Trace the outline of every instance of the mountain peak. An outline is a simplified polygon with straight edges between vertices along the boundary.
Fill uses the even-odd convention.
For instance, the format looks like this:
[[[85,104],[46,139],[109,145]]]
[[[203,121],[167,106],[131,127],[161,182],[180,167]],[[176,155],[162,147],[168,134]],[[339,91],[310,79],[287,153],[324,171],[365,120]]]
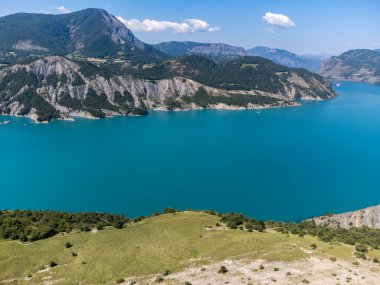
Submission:
[[[102,9],[94,8],[86,9],[66,14],[52,15],[23,13],[0,17],[0,52],[13,52],[22,57],[26,57],[29,55],[66,55],[75,53],[81,56],[96,57],[102,57],[109,56],[114,57],[123,56],[127,58],[133,56],[136,52],[140,56],[144,54],[151,57],[160,58],[163,54],[141,41],[122,23],[113,15]]]

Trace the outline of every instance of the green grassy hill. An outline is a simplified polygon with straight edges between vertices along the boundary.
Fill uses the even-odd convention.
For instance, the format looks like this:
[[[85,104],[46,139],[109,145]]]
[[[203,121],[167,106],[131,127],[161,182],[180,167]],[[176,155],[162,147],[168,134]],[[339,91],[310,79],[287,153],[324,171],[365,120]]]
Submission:
[[[302,237],[278,233],[270,230],[263,232],[229,229],[222,224],[216,225],[221,222],[219,217],[200,212],[176,212],[178,213],[165,214],[143,220],[137,223],[128,224],[124,229],[117,229],[109,227],[99,231],[79,232],[57,235],[51,238],[29,243],[7,240],[0,241],[0,284],[80,284],[115,284],[117,279],[135,276],[148,276],[152,274],[162,274],[166,271],[177,272],[190,267],[197,267],[225,260],[264,260],[268,262],[292,262],[305,260],[310,257],[327,258],[335,258],[347,262],[352,262],[356,260],[353,254],[354,248],[340,243],[326,243],[309,236]],[[372,258],[380,255],[378,249],[367,254]],[[49,266],[52,261],[58,264],[54,267]],[[68,248],[64,244],[68,242],[72,246]],[[310,244],[315,244],[317,248],[311,248]]]

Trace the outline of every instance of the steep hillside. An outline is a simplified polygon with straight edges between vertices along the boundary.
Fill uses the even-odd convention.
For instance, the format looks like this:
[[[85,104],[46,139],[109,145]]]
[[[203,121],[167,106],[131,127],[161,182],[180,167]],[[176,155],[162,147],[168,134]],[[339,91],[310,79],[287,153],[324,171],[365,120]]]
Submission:
[[[286,66],[291,67],[304,68],[311,71],[317,71],[320,67],[322,61],[317,58],[311,58],[303,57],[282,49],[276,49],[265,47],[258,46],[247,50],[247,54],[254,56],[260,56],[271,60],[276,63]]]
[[[77,115],[81,116],[100,117],[119,114],[145,114],[147,109],[170,109],[219,108],[258,108],[295,105],[294,100],[299,98],[316,99],[325,99],[335,96],[330,84],[317,75],[303,70],[285,68],[262,58],[248,57],[222,64],[216,64],[211,60],[198,56],[190,56],[161,63],[147,64],[129,62],[121,64],[106,64],[98,66],[85,62],[75,62],[63,57],[51,56],[26,63],[14,65],[0,69],[0,113],[30,117],[38,121],[48,121],[54,118],[66,118]]]
[[[132,32],[128,29],[115,17],[104,10],[100,9],[86,9],[77,12],[59,15],[37,14],[20,13],[7,16],[0,18],[0,52],[10,57],[20,57],[44,55],[64,55],[76,52],[84,55],[93,57],[116,56],[122,56],[126,58],[131,58],[141,56],[151,59],[165,57],[163,53],[142,42],[134,36]]]
[[[321,217],[313,218],[317,225],[326,225],[332,227],[348,228],[357,227],[364,227],[375,228],[380,229],[380,205],[372,207],[368,208],[346,213],[331,215]]]
[[[380,83],[380,55],[377,51],[362,49],[356,50],[351,50],[344,53],[339,56],[335,56],[330,58],[323,63],[319,73],[324,76],[331,79],[340,80],[359,81],[371,83],[378,84]]]

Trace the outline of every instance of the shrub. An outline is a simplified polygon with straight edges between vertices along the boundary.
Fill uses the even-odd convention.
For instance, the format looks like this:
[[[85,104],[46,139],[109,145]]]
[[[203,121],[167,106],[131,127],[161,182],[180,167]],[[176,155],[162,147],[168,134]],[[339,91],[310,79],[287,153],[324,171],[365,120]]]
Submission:
[[[156,283],[160,283],[164,281],[164,278],[162,276],[158,276],[155,280]]]
[[[117,229],[122,229],[124,225],[123,221],[119,220],[117,222],[116,220],[113,224],[113,227]]]
[[[51,268],[56,267],[58,265],[55,261],[51,261],[50,264],[49,264]]]
[[[280,269],[276,267],[275,266],[274,271],[276,271],[276,272],[280,270]]]
[[[313,244],[310,245],[311,248],[315,250],[317,247],[317,245],[313,243]]]
[[[366,257],[364,253],[362,252],[355,252],[355,256],[358,258],[366,260]]]
[[[356,245],[355,247],[356,251],[364,253],[367,253],[368,251],[368,250],[367,246],[359,244],[360,245]]]
[[[187,281],[183,284],[186,285],[193,285],[189,282]]]
[[[71,254],[74,258],[75,256],[76,258],[77,254],[76,252],[72,252]]]
[[[169,270],[165,270],[163,274],[163,276],[167,276],[171,274],[171,271]]]
[[[66,248],[71,248],[73,245],[69,242],[67,242],[64,244]]]
[[[125,282],[125,279],[124,278],[120,278],[115,281],[117,282],[115,283],[120,284]]]
[[[374,258],[373,261],[375,263],[380,263],[378,259],[379,258]]]
[[[177,211],[175,209],[171,208],[165,208],[164,211],[165,214],[175,213]]]
[[[224,274],[228,272],[227,268],[223,265],[223,267],[222,265],[218,271],[219,274]]]
[[[330,259],[329,257],[330,261],[336,262],[338,260],[334,257],[330,257]]]

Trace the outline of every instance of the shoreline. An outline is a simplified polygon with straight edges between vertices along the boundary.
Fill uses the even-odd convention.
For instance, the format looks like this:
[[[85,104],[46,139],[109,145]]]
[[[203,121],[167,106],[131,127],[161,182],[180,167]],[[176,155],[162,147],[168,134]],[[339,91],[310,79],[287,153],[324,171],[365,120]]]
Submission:
[[[207,110],[236,111],[239,111],[272,109],[288,107],[298,107],[303,105],[296,101],[285,101],[277,104],[259,105],[248,104],[246,107],[242,106],[233,105],[229,105],[221,103],[213,105],[211,105],[207,108],[200,107],[195,105],[185,108],[177,108],[170,110],[165,106],[160,107],[146,110],[148,111],[169,112],[185,112],[194,110],[198,111]],[[71,112],[64,117],[52,119],[51,121],[38,121],[34,114],[30,115],[20,116],[21,115],[4,114],[0,113],[1,116],[17,117],[22,118],[27,118],[38,124],[47,124],[50,122],[57,120],[68,121],[75,122],[75,118],[81,118],[93,120],[100,120],[103,118],[98,118],[84,112]],[[105,115],[104,119],[116,117],[127,117],[146,116],[144,115],[133,115],[117,113],[110,113]],[[304,101],[310,101],[312,100],[306,99]],[[316,101],[321,101],[319,100],[313,100]]]

